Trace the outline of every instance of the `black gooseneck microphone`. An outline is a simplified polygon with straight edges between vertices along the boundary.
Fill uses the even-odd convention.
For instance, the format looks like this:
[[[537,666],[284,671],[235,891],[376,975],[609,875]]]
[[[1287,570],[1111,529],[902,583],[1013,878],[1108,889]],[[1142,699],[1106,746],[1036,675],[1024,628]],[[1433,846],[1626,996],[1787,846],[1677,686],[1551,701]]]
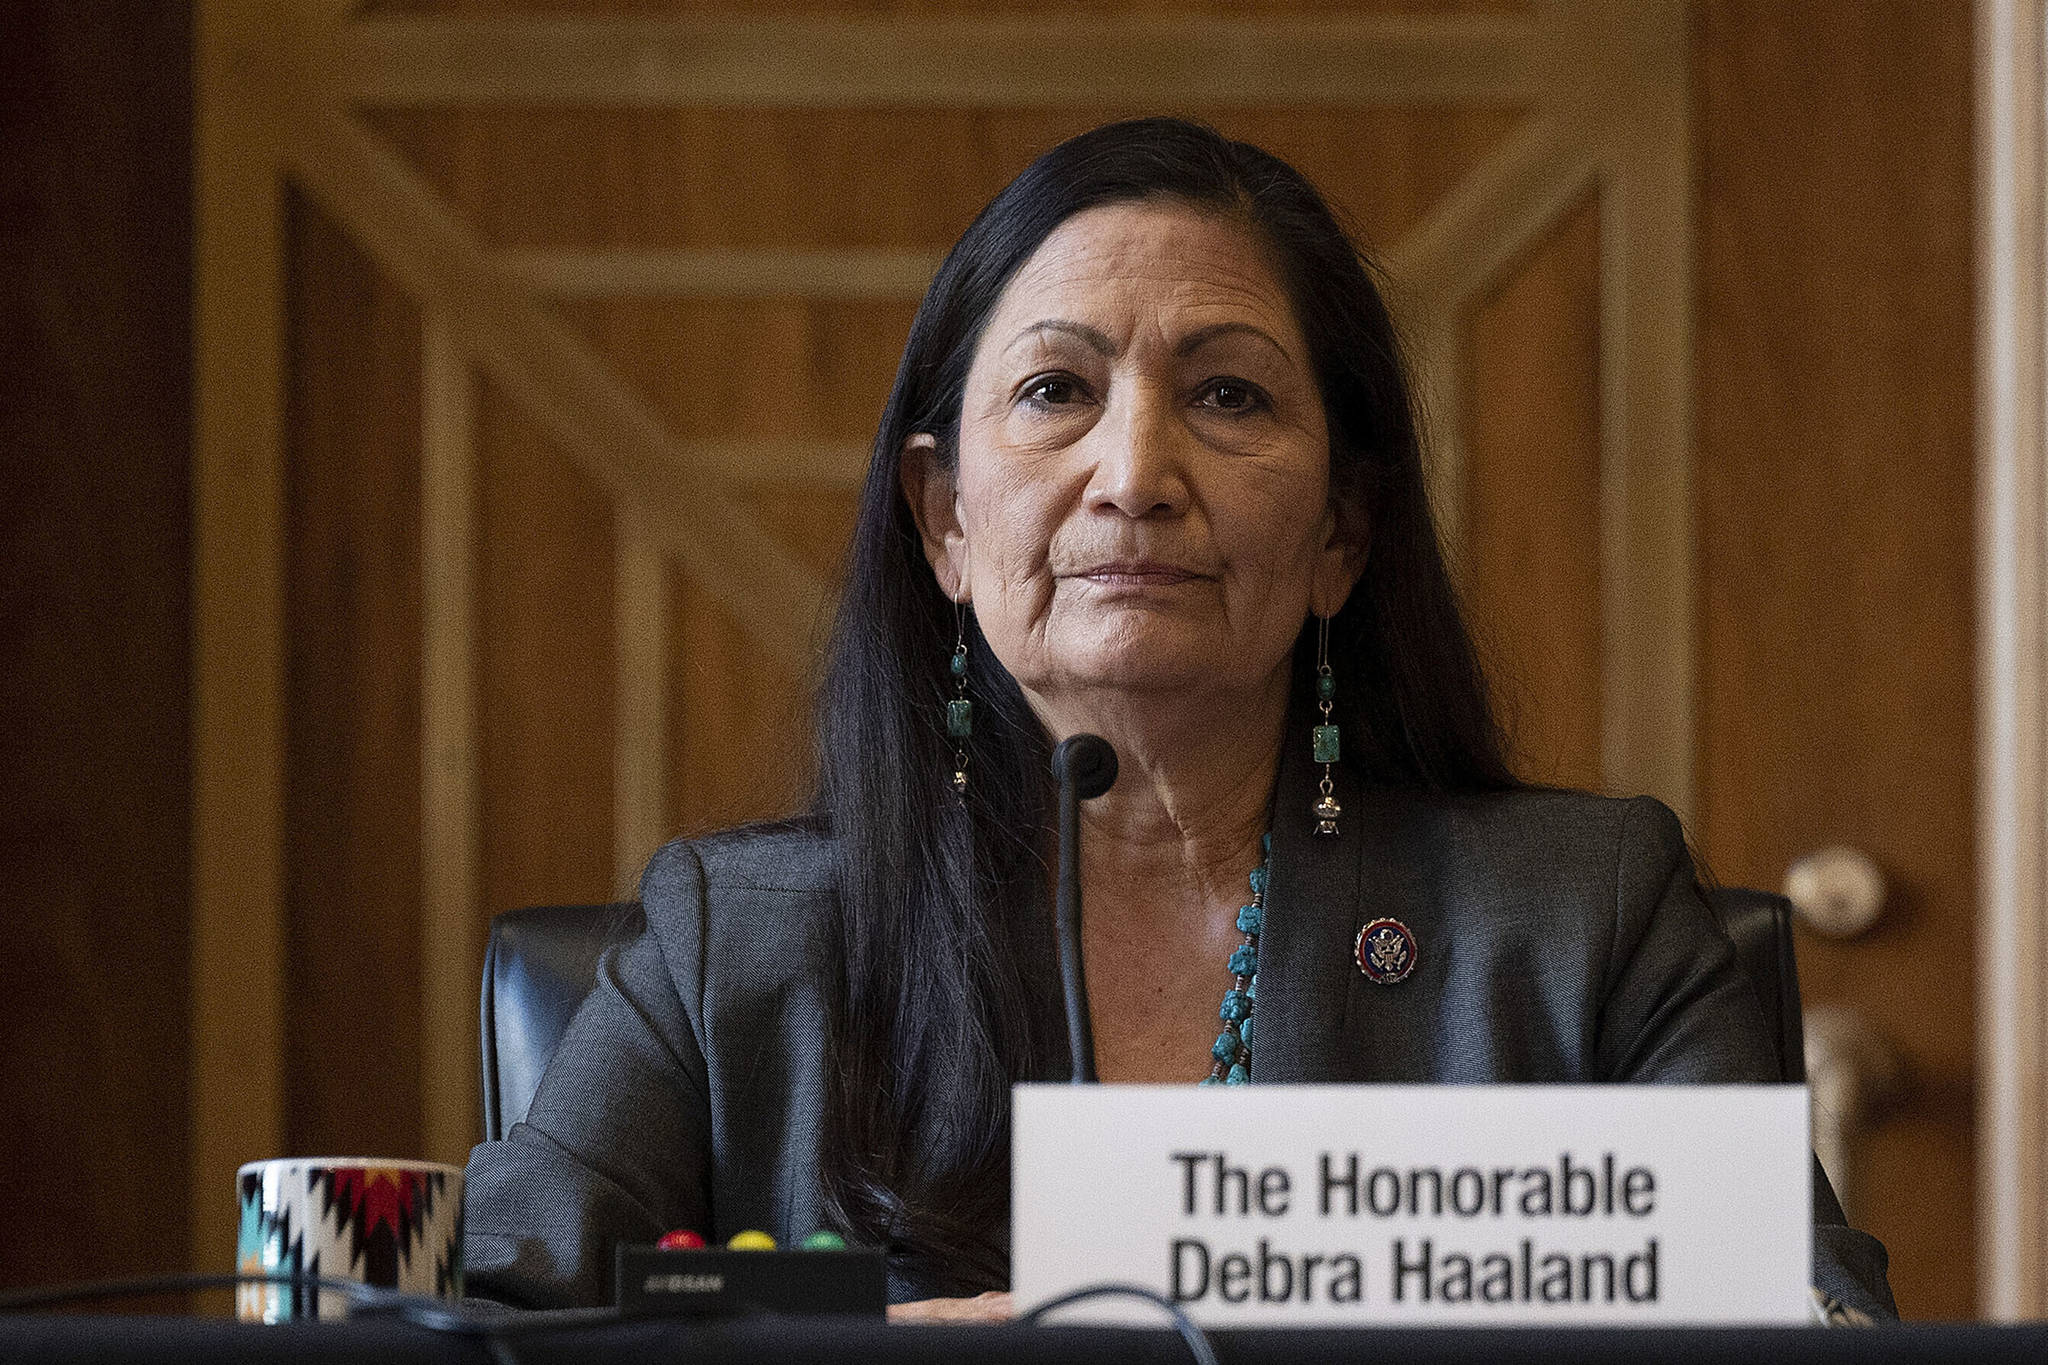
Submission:
[[[1072,1064],[1072,1084],[1093,1083],[1097,1081],[1080,932],[1081,896],[1078,860],[1078,805],[1081,800],[1097,798],[1110,789],[1116,779],[1118,763],[1113,747],[1100,737],[1084,733],[1071,736],[1057,745],[1052,758],[1052,773],[1059,785],[1059,864],[1056,900],[1056,930]]]

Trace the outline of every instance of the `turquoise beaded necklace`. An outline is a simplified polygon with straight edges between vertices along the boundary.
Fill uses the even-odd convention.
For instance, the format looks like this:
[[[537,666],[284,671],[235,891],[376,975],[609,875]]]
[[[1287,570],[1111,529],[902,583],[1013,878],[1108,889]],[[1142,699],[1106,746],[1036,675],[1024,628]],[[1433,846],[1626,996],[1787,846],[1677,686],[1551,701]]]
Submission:
[[[1252,1053],[1257,995],[1258,946],[1262,930],[1271,860],[1271,836],[1269,832],[1261,837],[1262,864],[1250,873],[1251,901],[1240,908],[1235,925],[1245,938],[1225,963],[1233,978],[1232,987],[1225,992],[1219,1014],[1223,1027],[1211,1048],[1212,1070],[1199,1084],[1247,1084]]]

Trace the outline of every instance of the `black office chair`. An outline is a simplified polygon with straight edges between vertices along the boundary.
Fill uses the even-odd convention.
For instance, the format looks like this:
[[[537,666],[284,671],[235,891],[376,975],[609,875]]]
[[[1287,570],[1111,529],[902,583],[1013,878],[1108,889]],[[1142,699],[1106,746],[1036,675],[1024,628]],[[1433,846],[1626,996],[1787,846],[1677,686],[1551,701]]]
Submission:
[[[1794,950],[1791,903],[1781,895],[1747,888],[1716,888],[1708,893],[1708,903],[1731,940],[1762,1010],[1777,1050],[1780,1080],[1791,1083],[1806,1081],[1802,1005]]]
[[[548,1060],[579,1005],[593,987],[597,960],[606,946],[636,936],[645,925],[639,904],[526,907],[494,917],[484,963],[481,1009],[483,1111],[486,1140],[498,1140],[526,1114]],[[1783,897],[1755,890],[1728,888],[1711,892],[1709,902],[1731,939],[1763,1010],[1777,1048],[1781,1078],[1792,1083],[1805,1080],[1800,998],[1790,925],[1790,905]]]
[[[495,1142],[527,1114],[545,1066],[579,1006],[594,986],[597,962],[604,948],[640,934],[645,918],[638,903],[596,905],[536,906],[506,911],[493,918],[483,966],[480,1027],[484,1137]]]

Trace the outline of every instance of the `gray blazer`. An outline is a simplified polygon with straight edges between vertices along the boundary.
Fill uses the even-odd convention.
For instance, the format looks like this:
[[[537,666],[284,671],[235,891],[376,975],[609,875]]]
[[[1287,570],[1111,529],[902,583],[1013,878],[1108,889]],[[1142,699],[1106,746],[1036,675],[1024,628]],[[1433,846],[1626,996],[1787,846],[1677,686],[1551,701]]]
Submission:
[[[1253,1082],[1765,1082],[1777,1079],[1773,1052],[1754,996],[1700,893],[1677,819],[1663,804],[1550,790],[1449,797],[1340,788],[1343,834],[1331,841],[1311,834],[1309,766],[1298,753],[1282,766],[1260,974]],[[816,1178],[836,929],[830,841],[806,828],[770,825],[667,845],[642,879],[647,932],[606,955],[593,990],[553,1057],[525,1122],[472,1152],[466,1191],[466,1274],[469,1294],[531,1308],[607,1302],[614,1245],[689,1226],[717,1240],[756,1227],[787,1243],[822,1226]],[[1848,1226],[1816,1163],[1815,1285],[1872,1316],[1895,1316],[1882,1245]],[[1385,914],[1406,923],[1419,944],[1414,974],[1393,988],[1368,981],[1351,959],[1360,925]]]

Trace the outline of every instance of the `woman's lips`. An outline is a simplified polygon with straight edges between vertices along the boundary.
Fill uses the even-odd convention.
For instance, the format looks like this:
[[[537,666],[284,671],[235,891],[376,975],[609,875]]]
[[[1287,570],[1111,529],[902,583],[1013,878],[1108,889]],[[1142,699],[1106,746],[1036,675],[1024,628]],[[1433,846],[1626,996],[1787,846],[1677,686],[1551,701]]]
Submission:
[[[1129,561],[1098,565],[1073,576],[1103,586],[1124,587],[1164,586],[1201,579],[1207,576],[1174,566],[1145,561]]]

